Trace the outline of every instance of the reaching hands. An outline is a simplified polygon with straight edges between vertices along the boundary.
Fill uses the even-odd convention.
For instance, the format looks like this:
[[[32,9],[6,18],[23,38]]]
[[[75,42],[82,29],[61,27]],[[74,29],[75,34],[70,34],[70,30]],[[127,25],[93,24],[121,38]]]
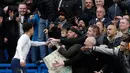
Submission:
[[[47,46],[50,42],[51,41],[46,41],[45,43]]]
[[[50,38],[47,40],[55,41],[56,42],[60,42],[60,39]]]
[[[46,41],[46,45],[50,48],[54,46],[58,46],[59,44],[57,41],[57,39],[51,38],[50,38]]]

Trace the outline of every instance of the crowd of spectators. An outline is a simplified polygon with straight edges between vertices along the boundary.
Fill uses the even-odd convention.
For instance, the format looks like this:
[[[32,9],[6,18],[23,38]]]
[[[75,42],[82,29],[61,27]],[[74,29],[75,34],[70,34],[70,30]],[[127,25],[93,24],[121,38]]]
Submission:
[[[61,62],[54,64],[55,67],[63,65],[67,66],[70,65],[72,66],[73,73],[101,73],[103,70],[103,73],[130,73],[130,48],[129,44],[130,40],[130,0],[5,0],[0,3],[0,63],[11,63],[11,61],[15,53],[16,49],[17,42],[19,38],[23,33],[23,28],[22,30],[23,23],[28,22],[32,22],[34,27],[34,35],[30,38],[34,41],[47,41],[48,39],[57,43],[49,44],[48,46],[32,47],[31,48],[27,58],[27,63],[37,63],[41,61],[45,56],[49,54],[57,48],[60,47],[59,52],[59,53],[63,55],[64,57],[69,58],[69,60]],[[122,55],[122,51],[123,52],[123,56],[125,55],[125,59]]]

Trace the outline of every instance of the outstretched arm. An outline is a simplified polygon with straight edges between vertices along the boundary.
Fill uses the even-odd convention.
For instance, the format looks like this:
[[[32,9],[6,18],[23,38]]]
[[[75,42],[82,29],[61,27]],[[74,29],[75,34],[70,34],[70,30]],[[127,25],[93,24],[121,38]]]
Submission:
[[[93,49],[95,51],[103,53],[110,55],[116,55],[117,57],[119,50],[119,48],[112,48],[112,49],[107,47],[101,46],[94,46]]]
[[[32,41],[31,42],[31,46],[38,46],[47,45],[49,42],[48,41],[44,42]]]

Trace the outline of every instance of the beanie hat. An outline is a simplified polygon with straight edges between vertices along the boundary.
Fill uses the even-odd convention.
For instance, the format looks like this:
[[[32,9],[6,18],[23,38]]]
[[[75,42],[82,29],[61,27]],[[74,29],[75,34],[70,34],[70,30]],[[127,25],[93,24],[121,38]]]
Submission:
[[[76,28],[72,27],[68,30],[70,30],[76,33],[78,36],[82,36],[83,34]]]
[[[67,20],[67,15],[63,12],[59,12],[58,15],[66,16],[65,17]]]

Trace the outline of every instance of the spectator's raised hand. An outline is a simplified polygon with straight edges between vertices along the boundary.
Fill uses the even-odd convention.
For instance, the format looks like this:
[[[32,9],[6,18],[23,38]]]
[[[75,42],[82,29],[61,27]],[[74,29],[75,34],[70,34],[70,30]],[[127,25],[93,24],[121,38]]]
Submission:
[[[49,28],[49,29],[53,29],[51,28],[54,27],[54,23],[50,23]]]
[[[94,71],[94,73],[103,73],[102,69],[101,71]]]
[[[62,29],[62,25],[60,24],[58,24],[58,28]]]
[[[7,6],[3,9],[6,14],[8,10],[8,6]]]
[[[21,17],[16,17],[16,21],[19,22],[21,21]]]
[[[29,18],[31,21],[33,19],[34,15],[30,15]]]
[[[6,38],[4,38],[4,43],[7,43],[8,41],[8,39]]]
[[[46,34],[48,34],[48,29],[44,29],[43,32]]]
[[[9,11],[9,17],[14,17],[14,11],[10,10]]]
[[[79,18],[75,17],[75,22],[78,26],[78,19]]]

